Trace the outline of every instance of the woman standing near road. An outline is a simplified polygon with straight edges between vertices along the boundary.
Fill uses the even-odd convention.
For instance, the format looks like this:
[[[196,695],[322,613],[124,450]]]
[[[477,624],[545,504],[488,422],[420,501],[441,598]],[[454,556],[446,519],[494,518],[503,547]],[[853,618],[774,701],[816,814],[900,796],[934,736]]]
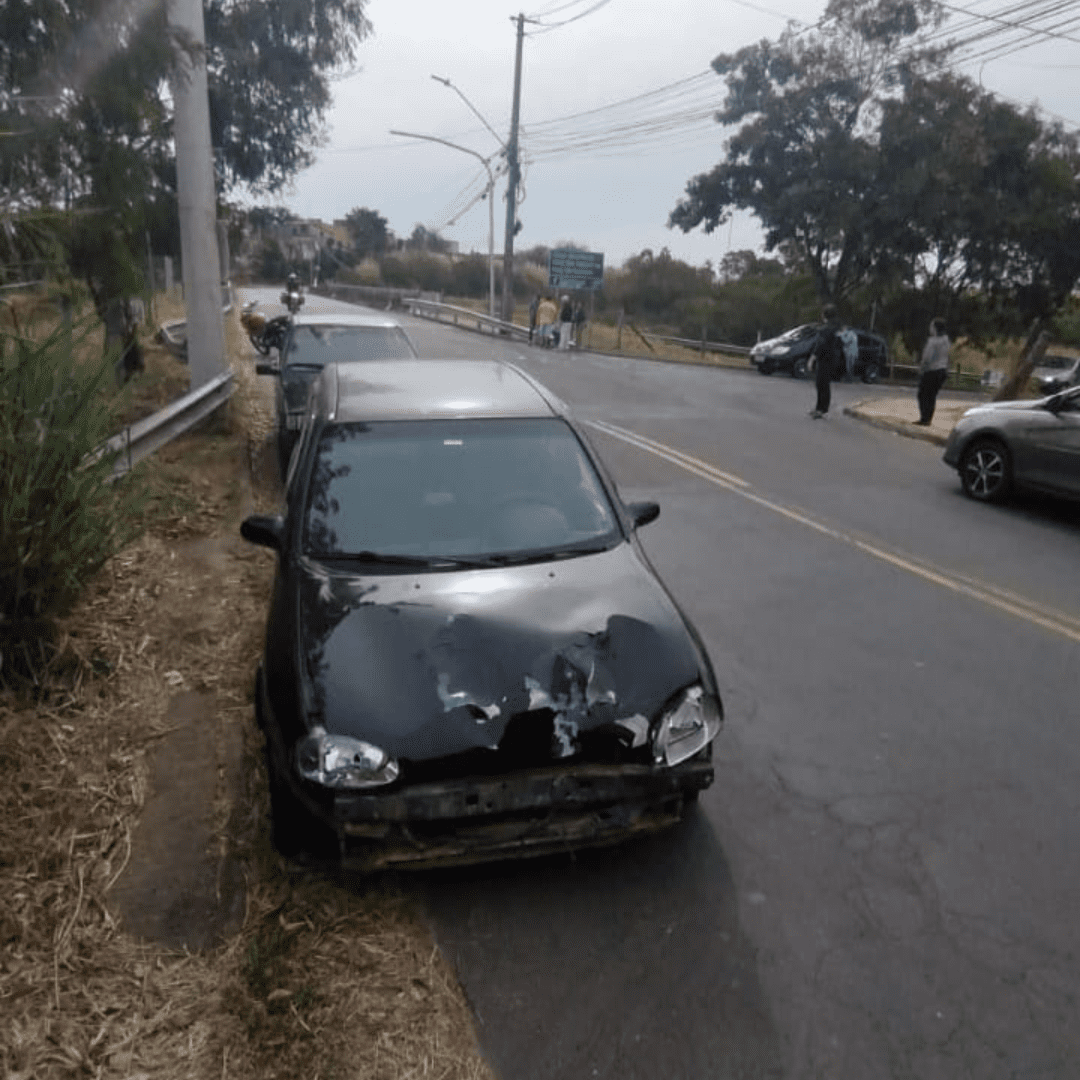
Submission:
[[[945,331],[945,321],[940,318],[934,318],[930,325],[930,335],[924,347],[920,367],[920,378],[917,395],[920,417],[916,423],[921,426],[930,426],[935,409],[937,396],[948,375],[949,355],[949,341]]]

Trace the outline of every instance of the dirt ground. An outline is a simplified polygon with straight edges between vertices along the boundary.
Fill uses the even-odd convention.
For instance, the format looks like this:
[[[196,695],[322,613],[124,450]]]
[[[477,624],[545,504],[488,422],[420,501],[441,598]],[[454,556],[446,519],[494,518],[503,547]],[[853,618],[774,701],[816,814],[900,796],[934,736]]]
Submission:
[[[478,1053],[468,1006],[412,901],[392,879],[348,880],[299,870],[280,859],[270,845],[261,737],[253,718],[251,695],[274,559],[237,538],[243,514],[277,504],[276,472],[268,441],[271,405],[248,360],[236,361],[239,390],[224,411],[138,468],[149,489],[146,535],[111,561],[61,627],[58,648],[28,691],[0,691],[0,1075],[10,1080],[45,1080],[75,1076],[132,1080],[183,1078],[437,1078],[479,1080],[492,1075]],[[182,779],[201,737],[222,751],[198,801],[209,866],[234,866],[232,912],[204,948],[169,946],[176,938],[161,928],[132,932],[116,894],[146,856],[138,836],[161,785]],[[165,870],[184,858],[179,841],[153,846],[152,854]],[[166,874],[160,893],[174,898],[179,887]],[[204,888],[222,888],[222,878],[209,874]],[[236,348],[240,329],[232,324],[229,341]]]

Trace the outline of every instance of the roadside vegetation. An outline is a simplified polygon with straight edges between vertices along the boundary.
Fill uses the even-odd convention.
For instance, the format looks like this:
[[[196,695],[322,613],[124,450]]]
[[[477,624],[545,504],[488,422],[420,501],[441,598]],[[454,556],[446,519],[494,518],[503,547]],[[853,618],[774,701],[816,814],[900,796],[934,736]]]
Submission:
[[[262,747],[250,700],[274,559],[238,539],[238,523],[247,512],[275,507],[279,491],[271,446],[272,403],[242,352],[242,332],[233,318],[226,329],[240,388],[223,410],[140,465],[132,477],[142,495],[127,524],[138,536],[111,555],[54,621],[53,648],[0,690],[0,1076],[49,1080],[76,1075],[123,1078],[354,1078],[392,1080],[411,1075],[479,1080],[491,1076],[476,1050],[469,1012],[450,969],[434,945],[413,899],[391,879],[349,882],[290,868],[271,849]],[[230,845],[242,864],[247,896],[242,928],[216,948],[200,953],[177,952],[133,938],[124,928],[113,895],[131,860],[132,840],[149,793],[149,757],[167,732],[167,706],[178,690],[196,690],[214,701],[211,731],[238,731],[244,756],[240,791],[221,785],[212,811],[217,843]]]

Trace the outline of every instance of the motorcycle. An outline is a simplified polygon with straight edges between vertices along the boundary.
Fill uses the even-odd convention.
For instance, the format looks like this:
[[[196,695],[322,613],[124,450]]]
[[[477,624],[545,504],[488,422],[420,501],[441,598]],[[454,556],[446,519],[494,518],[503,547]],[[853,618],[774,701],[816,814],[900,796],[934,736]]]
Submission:
[[[299,309],[299,302],[294,310],[290,305],[290,315],[283,315],[268,319],[264,313],[256,310],[256,301],[249,301],[244,304],[240,316],[241,323],[255,349],[262,355],[268,355],[272,349],[282,350],[292,314]],[[300,303],[304,302],[301,295]]]
[[[281,303],[285,305],[291,315],[295,314],[299,311],[305,300],[304,294],[296,290],[287,290],[281,294]]]

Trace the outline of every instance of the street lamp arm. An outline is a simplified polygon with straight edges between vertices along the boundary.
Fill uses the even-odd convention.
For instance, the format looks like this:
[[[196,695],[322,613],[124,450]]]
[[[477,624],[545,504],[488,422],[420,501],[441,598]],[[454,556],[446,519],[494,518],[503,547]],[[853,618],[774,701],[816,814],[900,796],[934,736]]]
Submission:
[[[506,145],[493,127],[457,86],[448,79],[432,74],[431,78],[454,90],[467,106],[480,120],[496,140],[505,154],[506,151]]]
[[[406,132],[392,129],[389,133],[393,135],[435,142],[471,155],[480,160],[488,172],[489,180],[493,181],[490,165],[490,156],[486,157],[471,149],[434,136]]]
[[[490,156],[486,158],[474,150],[435,136],[391,130],[389,134],[415,139],[434,142],[468,154],[478,159],[483,165],[488,173],[489,181],[486,190],[489,214],[488,259],[489,281],[489,315],[494,318],[495,312],[494,240],[494,194],[495,178],[490,165]]]

